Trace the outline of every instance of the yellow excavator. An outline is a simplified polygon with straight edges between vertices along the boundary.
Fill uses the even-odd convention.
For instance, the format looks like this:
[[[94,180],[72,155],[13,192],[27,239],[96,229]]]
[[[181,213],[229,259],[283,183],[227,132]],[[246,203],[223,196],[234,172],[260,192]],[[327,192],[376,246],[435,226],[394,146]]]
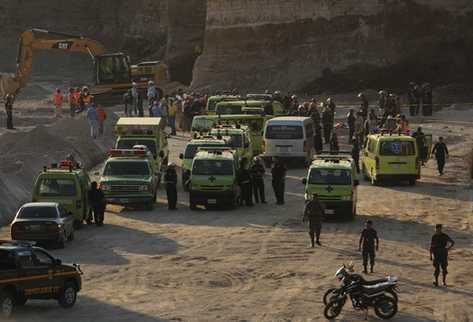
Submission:
[[[148,81],[153,80],[157,86],[168,81],[167,66],[159,61],[151,61],[139,63],[135,65],[130,65],[130,57],[123,53],[116,53],[106,54],[104,46],[98,41],[81,36],[49,31],[35,28],[22,32],[19,39],[19,44],[15,74],[0,73],[0,98],[2,99],[8,94],[18,95],[21,88],[25,87],[32,69],[34,52],[38,50],[56,50],[60,51],[86,53],[90,55],[94,63],[94,83],[90,88],[90,92],[100,102],[105,104],[116,99],[132,87],[132,82],[136,82],[139,88],[146,88]]]

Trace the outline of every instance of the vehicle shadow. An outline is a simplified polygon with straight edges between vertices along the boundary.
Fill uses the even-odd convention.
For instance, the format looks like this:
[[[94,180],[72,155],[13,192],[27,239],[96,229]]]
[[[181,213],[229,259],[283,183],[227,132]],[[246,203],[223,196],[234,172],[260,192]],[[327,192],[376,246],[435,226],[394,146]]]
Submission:
[[[88,226],[83,229],[76,232],[76,237],[74,241],[66,244],[66,249],[51,251],[51,253],[59,257],[65,262],[76,262],[80,264],[125,265],[129,262],[121,253],[148,255],[152,256],[164,254],[173,254],[177,253],[178,245],[175,241],[158,234],[153,234],[132,228],[109,224],[106,224],[102,227]]]
[[[444,198],[462,201],[471,202],[473,201],[472,194],[473,196],[473,192],[468,184],[462,183],[453,184],[449,181],[444,183],[440,182],[434,182],[418,181],[415,186],[409,186],[404,183],[399,184],[393,183],[384,183],[380,185],[380,189],[381,188],[391,189],[396,191],[429,196],[433,197]]]
[[[130,321],[151,322],[163,322],[170,321],[155,316],[149,315],[126,309],[122,306],[115,305],[86,296],[79,293],[76,305],[72,309],[66,310],[59,307],[56,301],[52,300],[44,301],[28,301],[24,307],[17,308],[13,316],[13,321],[20,322],[41,322],[62,321],[87,322],[91,321],[110,322]]]

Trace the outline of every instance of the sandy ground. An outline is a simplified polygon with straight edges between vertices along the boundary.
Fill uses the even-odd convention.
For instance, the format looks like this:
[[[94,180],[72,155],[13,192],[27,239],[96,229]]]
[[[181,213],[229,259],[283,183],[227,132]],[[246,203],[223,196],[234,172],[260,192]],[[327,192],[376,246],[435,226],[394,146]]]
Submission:
[[[359,188],[358,218],[349,222],[328,222],[323,225],[322,247],[310,250],[306,227],[299,222],[303,205],[303,188],[301,180],[307,170],[293,168],[288,174],[285,206],[277,206],[267,177],[268,204],[231,211],[189,211],[187,196],[181,189],[179,193],[179,211],[169,212],[165,204],[165,193],[161,191],[158,204],[152,212],[127,210],[111,205],[106,215],[106,224],[103,228],[87,227],[76,233],[76,239],[63,250],[51,251],[64,260],[80,263],[84,272],[83,288],[75,308],[68,310],[60,309],[54,301],[33,301],[17,311],[13,321],[154,321],[324,321],[321,296],[329,286],[336,285],[333,275],[336,268],[352,260],[360,270],[361,257],[357,250],[358,237],[365,219],[372,219],[381,238],[374,278],[389,274],[399,275],[401,288],[399,314],[392,321],[470,321],[473,312],[469,306],[473,301],[473,282],[470,277],[473,254],[472,231],[473,190],[466,173],[465,156],[473,136],[473,112],[452,110],[445,111],[422,123],[426,132],[448,137],[451,154],[444,177],[437,176],[433,160],[423,170],[423,176],[416,186],[371,186],[364,181]],[[433,226],[442,222],[457,245],[451,253],[449,287],[432,288],[432,270],[428,249]],[[347,305],[338,321],[362,321],[364,316]],[[172,160],[184,149],[187,138],[179,137],[171,139]],[[0,238],[8,238],[8,228],[3,228]],[[378,320],[371,311],[369,320]]]

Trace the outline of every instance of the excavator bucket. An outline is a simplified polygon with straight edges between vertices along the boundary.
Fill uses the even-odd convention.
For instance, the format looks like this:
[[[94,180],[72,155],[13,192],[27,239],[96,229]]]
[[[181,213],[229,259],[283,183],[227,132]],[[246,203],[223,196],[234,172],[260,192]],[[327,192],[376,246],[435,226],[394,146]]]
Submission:
[[[0,100],[4,100],[5,96],[8,94],[12,94],[16,95],[17,92],[20,87],[20,85],[19,81],[15,76],[14,74],[2,73],[0,73]]]

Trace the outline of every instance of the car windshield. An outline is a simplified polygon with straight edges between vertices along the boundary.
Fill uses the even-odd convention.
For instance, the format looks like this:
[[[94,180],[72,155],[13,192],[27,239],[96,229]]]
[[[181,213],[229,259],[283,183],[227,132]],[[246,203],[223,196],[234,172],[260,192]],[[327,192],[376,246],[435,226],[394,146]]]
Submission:
[[[51,206],[35,206],[31,207],[25,207],[20,210],[17,216],[17,218],[22,219],[53,219],[58,217],[56,208]]]
[[[215,108],[219,100],[217,99],[209,99],[208,102],[208,111],[215,111]]]
[[[241,114],[242,112],[242,106],[236,105],[217,105],[216,110],[216,114]]]
[[[303,137],[303,130],[302,126],[286,125],[269,125],[266,130],[266,138],[269,139],[274,139],[293,140],[302,139]]]
[[[208,131],[215,125],[216,121],[216,120],[203,117],[195,117],[192,122],[192,131],[199,132],[203,132]]]
[[[415,155],[415,149],[414,142],[410,141],[385,141],[381,143],[380,150],[380,155],[387,156],[408,156]]]
[[[233,162],[230,160],[195,160],[193,166],[192,174],[199,175],[233,175]]]
[[[309,177],[309,184],[328,185],[351,185],[351,175],[350,171],[346,170],[338,169],[311,169]]]
[[[150,176],[150,169],[148,163],[145,161],[111,161],[106,164],[104,171],[104,176]]]
[[[123,139],[118,141],[116,148],[119,149],[132,149],[134,146],[139,145],[143,145],[147,147],[149,151],[153,154],[153,157],[157,158],[157,151],[156,142],[153,140],[141,139]]]
[[[74,179],[46,178],[41,178],[39,185],[39,196],[76,196],[76,185]]]
[[[221,144],[210,144],[206,143],[208,144],[188,144],[185,151],[184,155],[184,159],[193,159],[199,148],[204,147],[222,147],[225,145]]]

